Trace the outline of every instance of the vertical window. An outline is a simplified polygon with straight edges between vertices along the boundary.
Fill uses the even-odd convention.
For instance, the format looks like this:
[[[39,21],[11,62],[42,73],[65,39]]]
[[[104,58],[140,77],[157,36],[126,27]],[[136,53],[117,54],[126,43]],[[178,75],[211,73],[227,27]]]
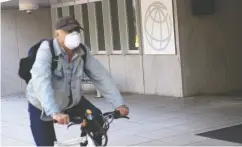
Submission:
[[[70,16],[74,17],[75,19],[75,10],[74,6],[69,6],[69,12]]]
[[[134,0],[126,0],[127,16],[128,27],[129,43],[129,49],[132,50],[138,50],[138,47],[136,45],[136,39],[137,35],[136,26],[136,21],[135,6]]]
[[[87,4],[82,4],[82,15],[83,21],[84,35],[84,40],[85,44],[89,47],[91,47],[90,40],[89,24],[88,13],[88,9]]]
[[[104,29],[103,18],[102,3],[101,1],[97,1],[99,2],[95,2],[96,15],[97,27],[98,43],[98,51],[105,51],[105,42]]]
[[[119,23],[118,8],[117,0],[110,0],[111,21],[112,25],[113,38],[113,42],[114,48],[113,50],[121,50],[120,38]]]
[[[60,8],[57,8],[57,12],[58,18],[59,19],[63,16],[62,7],[58,7]]]

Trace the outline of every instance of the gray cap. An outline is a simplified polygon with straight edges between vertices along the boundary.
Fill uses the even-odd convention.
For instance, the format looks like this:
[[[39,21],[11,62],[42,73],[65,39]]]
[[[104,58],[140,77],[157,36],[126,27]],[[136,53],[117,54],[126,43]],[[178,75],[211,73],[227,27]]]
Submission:
[[[70,16],[65,16],[67,17],[63,17],[57,21],[56,26],[56,30],[60,30],[69,31],[75,29],[79,29],[77,28],[82,29],[83,29],[80,25],[79,23],[74,17]]]

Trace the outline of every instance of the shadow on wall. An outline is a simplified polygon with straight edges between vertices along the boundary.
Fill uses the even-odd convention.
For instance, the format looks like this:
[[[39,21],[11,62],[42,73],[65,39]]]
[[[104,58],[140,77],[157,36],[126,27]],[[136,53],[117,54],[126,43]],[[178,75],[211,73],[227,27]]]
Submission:
[[[1,96],[3,96],[15,93],[19,93],[25,91],[26,85],[18,76],[18,70],[19,62],[20,58],[26,56],[29,48],[31,46],[42,38],[51,37],[52,35],[50,9],[40,9],[33,11],[30,16],[25,11],[11,10],[2,10],[1,13],[2,16],[1,27],[2,32],[1,43],[2,52],[1,57]]]
[[[191,9],[191,0],[177,0],[178,6],[178,11],[180,43],[182,65],[182,71],[184,91],[184,95],[188,96],[200,94],[210,94],[223,93],[242,90],[242,57],[241,59],[242,51],[242,45],[241,41],[242,35],[242,18],[236,16],[242,13],[241,4],[242,6],[242,0],[236,0],[231,1],[225,0],[219,0],[215,1],[216,9],[215,13],[213,15],[199,16],[193,16]]]

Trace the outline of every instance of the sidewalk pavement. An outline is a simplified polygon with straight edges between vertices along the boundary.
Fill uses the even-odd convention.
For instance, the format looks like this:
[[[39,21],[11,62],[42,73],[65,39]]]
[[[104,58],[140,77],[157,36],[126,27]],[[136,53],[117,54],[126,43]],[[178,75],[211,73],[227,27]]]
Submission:
[[[123,95],[130,109],[130,120],[117,120],[112,123],[108,134],[109,138],[109,146],[184,146],[182,145],[191,146],[240,146],[241,144],[212,139],[194,135],[196,134],[229,126],[240,124],[242,124],[242,98],[209,96],[185,98],[186,99],[178,98],[164,97],[158,96],[136,95]],[[28,118],[27,105],[26,99],[18,96],[13,96],[1,99],[1,146],[34,146],[34,142],[32,137]],[[80,133],[78,125],[66,130],[66,126],[55,125],[58,140],[64,141],[78,137]],[[96,99],[91,95],[87,95],[88,99],[91,101],[104,112],[107,111],[112,111],[112,107],[103,99]]]

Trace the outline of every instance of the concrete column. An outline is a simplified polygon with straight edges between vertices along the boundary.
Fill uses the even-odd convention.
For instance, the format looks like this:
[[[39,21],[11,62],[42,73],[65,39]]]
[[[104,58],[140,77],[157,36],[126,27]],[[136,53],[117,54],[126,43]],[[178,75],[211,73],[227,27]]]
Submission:
[[[89,25],[90,37],[91,51],[95,54],[96,54],[98,50],[98,46],[97,29],[96,14],[95,9],[95,3],[90,3],[86,4],[88,5],[88,11]]]
[[[110,6],[110,1],[108,0],[104,0],[102,3],[103,16],[104,28],[105,44],[106,48],[106,52],[107,54],[111,54],[112,51],[114,47],[113,44],[113,36],[111,22]]]
[[[118,10],[119,22],[120,38],[122,52],[123,56],[125,54],[127,54],[129,47],[129,39],[128,30],[127,15],[126,4],[126,0],[119,0],[117,1],[118,3]]]

